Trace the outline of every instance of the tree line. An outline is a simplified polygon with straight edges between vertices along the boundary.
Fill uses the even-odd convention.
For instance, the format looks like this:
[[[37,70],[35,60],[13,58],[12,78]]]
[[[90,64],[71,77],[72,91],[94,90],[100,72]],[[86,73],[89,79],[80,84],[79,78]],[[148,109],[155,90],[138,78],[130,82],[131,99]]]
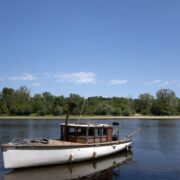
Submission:
[[[180,99],[176,95],[174,91],[169,89],[161,89],[157,91],[157,92],[155,97],[148,93],[140,94],[139,97],[134,99],[130,98],[118,97],[106,98],[101,96],[97,96],[85,98],[77,94],[71,94],[71,100],[74,104],[74,108],[72,108],[70,114],[75,115],[80,115],[83,105],[83,115],[109,115],[118,116],[122,115],[124,116],[128,116],[136,114],[147,115],[180,115]],[[16,90],[10,88],[4,87],[0,93],[0,115],[33,115],[38,116],[53,115],[57,116],[66,114],[68,101],[69,97],[59,96],[54,96],[49,92],[45,92],[41,94],[36,94],[33,96],[30,95],[30,91],[27,87],[23,86]]]

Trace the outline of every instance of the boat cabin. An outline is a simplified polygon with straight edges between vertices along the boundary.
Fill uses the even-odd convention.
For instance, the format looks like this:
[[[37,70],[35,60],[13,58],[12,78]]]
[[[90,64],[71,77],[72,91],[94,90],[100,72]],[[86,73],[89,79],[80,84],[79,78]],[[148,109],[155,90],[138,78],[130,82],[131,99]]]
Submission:
[[[61,124],[61,140],[69,141],[73,142],[82,143],[93,143],[108,142],[112,141],[113,131],[113,127],[109,125],[105,124],[84,124],[69,124],[66,126],[63,124]]]

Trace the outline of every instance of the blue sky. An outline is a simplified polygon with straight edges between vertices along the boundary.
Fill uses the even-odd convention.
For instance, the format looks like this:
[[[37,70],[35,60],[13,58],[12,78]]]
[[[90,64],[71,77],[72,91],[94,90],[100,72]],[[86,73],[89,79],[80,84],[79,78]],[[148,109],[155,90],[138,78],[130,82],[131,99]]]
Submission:
[[[139,94],[148,92],[154,95],[160,88],[168,88],[174,90],[179,98],[180,95],[180,0],[85,0],[11,0],[0,0],[0,91],[4,87],[11,87],[16,89],[25,84],[30,90],[32,94],[48,91],[55,95],[63,95],[68,96],[69,93],[76,93],[82,96],[100,96],[110,97],[114,96],[123,97],[131,97],[136,98]]]

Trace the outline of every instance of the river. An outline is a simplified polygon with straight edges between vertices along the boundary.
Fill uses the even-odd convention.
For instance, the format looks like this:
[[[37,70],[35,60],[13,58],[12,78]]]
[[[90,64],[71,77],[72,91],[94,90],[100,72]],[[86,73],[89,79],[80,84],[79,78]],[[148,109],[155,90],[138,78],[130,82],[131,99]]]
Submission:
[[[122,138],[133,130],[139,127],[140,131],[133,138],[132,152],[126,152],[120,153],[93,161],[84,162],[71,164],[72,165],[58,165],[45,167],[29,168],[17,170],[7,170],[3,168],[2,152],[0,150],[0,179],[8,180],[41,179],[45,180],[48,179],[54,180],[65,179],[98,179],[119,180],[117,179],[126,180],[141,180],[139,179],[148,180],[154,179],[161,180],[179,180],[180,176],[180,120],[138,120],[140,119],[132,120],[117,120],[120,124],[120,132],[119,136]],[[59,126],[60,120],[0,120],[0,143],[6,143],[15,138],[58,138],[60,134]],[[98,120],[95,122],[107,123],[111,123],[115,120]]]

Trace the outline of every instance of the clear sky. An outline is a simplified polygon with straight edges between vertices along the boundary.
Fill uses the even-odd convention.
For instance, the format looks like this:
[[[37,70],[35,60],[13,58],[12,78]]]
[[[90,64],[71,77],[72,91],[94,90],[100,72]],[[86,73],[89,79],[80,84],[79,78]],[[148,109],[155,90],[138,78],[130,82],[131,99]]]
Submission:
[[[180,0],[0,0],[0,91],[4,87],[10,87],[16,89],[25,84],[30,90],[32,94],[48,91],[55,95],[63,95],[67,96],[70,93],[76,93],[82,96],[100,96],[110,97],[114,96],[123,97],[131,97],[136,98],[139,94],[148,92],[154,95],[161,88],[168,88],[175,91],[177,96],[180,97]]]

